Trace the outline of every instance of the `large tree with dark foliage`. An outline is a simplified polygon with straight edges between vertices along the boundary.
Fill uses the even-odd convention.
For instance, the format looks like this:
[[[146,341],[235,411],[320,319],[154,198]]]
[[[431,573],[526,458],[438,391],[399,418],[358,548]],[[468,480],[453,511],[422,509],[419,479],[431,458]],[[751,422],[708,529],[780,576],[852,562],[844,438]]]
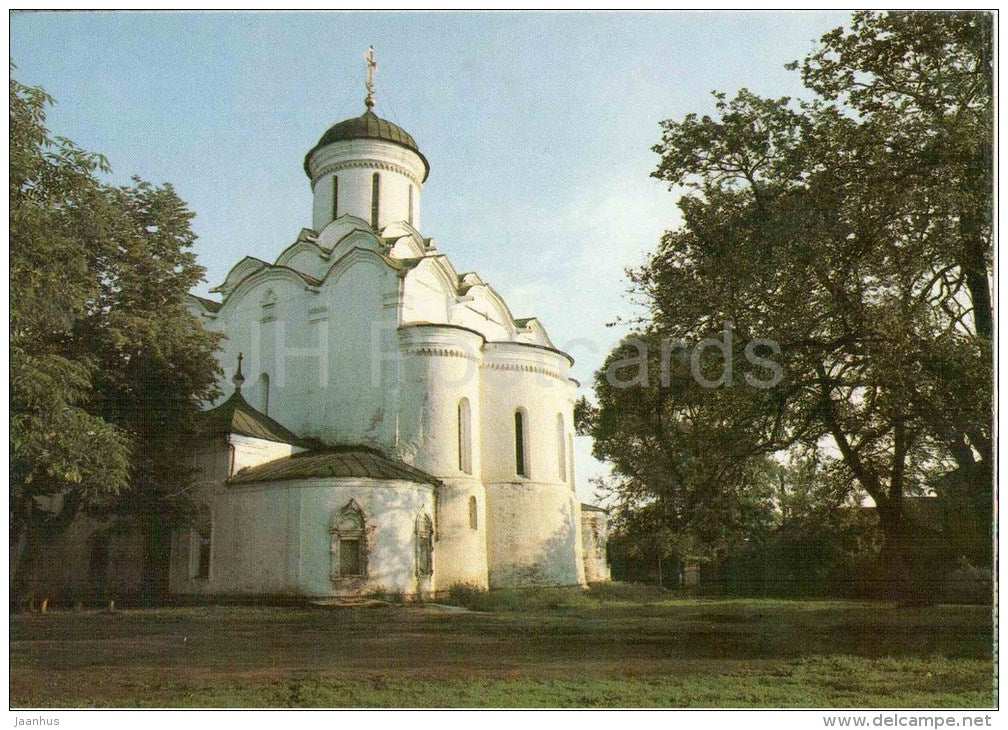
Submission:
[[[194,262],[191,213],[169,184],[157,187],[135,179],[132,186],[112,187],[98,179],[108,169],[102,156],[83,151],[66,138],[51,136],[45,125],[45,108],[52,100],[41,90],[10,80],[10,324],[11,370],[10,423],[12,571],[31,589],[42,545],[82,510],[139,524],[151,534],[159,532],[185,502],[189,480],[176,447],[190,428],[201,401],[215,394],[218,369],[213,353],[218,341],[184,308],[183,297],[202,278],[204,270]]]
[[[595,382],[599,409],[586,420],[598,457],[614,460],[626,510],[680,503],[709,516],[728,495],[745,489],[743,462],[783,450],[831,445],[851,480],[874,499],[884,542],[885,573],[893,583],[909,574],[916,535],[905,497],[934,487],[975,517],[972,523],[981,535],[989,534],[992,486],[991,148],[992,144],[991,17],[988,13],[855,13],[849,30],[834,29],[799,67],[812,100],[766,99],[742,89],[734,98],[715,93],[716,114],[664,122],[655,176],[687,191],[680,201],[684,224],[664,236],[654,256],[630,277],[651,311],[643,325],[649,338],[672,338],[694,343],[732,324],[736,363],[747,343],[760,338],[777,342],[784,377],[771,388],[753,388],[737,377],[731,386],[658,395],[645,388],[615,388],[602,372]],[[656,470],[643,458],[623,459],[632,443],[664,464]],[[705,474],[689,466],[693,458],[722,466]]]

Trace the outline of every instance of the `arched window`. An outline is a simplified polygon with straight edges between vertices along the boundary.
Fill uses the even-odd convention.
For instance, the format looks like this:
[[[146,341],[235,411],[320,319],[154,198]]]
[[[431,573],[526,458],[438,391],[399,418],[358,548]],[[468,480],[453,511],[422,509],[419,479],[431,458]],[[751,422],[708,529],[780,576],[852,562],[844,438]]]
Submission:
[[[567,482],[566,452],[567,448],[563,415],[558,413],[556,419],[556,443],[558,463],[558,474],[560,481]]]
[[[197,579],[206,580],[209,578],[211,554],[211,532],[208,525],[198,531],[199,550],[198,553],[198,564]]]
[[[380,176],[378,172],[374,172],[372,178],[372,189],[371,212],[371,226],[376,229],[378,228],[379,212],[379,202],[380,180]]]
[[[262,413],[268,415],[269,411],[270,385],[270,379],[268,373],[262,373],[259,380],[260,394],[260,409]]]
[[[331,568],[330,572],[332,579],[366,575],[366,558],[364,534],[365,522],[363,512],[352,499],[338,513],[333,516],[330,523],[331,543]]]
[[[467,398],[462,398],[458,405],[458,462],[459,470],[467,474],[472,474],[471,422],[471,417],[470,404]]]
[[[339,198],[338,193],[338,176],[333,175],[332,180],[332,219],[335,220],[338,216],[338,202]]]
[[[477,501],[475,496],[470,496],[468,501],[469,513],[469,525],[471,529],[476,530],[478,526]]]
[[[418,515],[416,525],[416,557],[417,575],[422,576],[432,575],[433,569],[433,529],[431,521],[427,514],[423,512]]]
[[[574,454],[573,437],[572,433],[567,435],[568,469],[568,475],[569,481],[572,491],[575,489],[574,461]]]
[[[519,409],[515,412],[514,417],[515,461],[516,474],[525,477],[529,476],[527,454],[527,428],[526,419],[524,411]]]
[[[408,211],[408,222],[412,227],[414,224],[414,188],[411,183],[409,186]]]

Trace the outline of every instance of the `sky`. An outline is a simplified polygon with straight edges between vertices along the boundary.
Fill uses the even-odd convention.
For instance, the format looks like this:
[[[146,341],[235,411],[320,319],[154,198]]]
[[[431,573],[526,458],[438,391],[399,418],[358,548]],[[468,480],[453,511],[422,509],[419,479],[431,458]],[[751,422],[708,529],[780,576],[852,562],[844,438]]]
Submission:
[[[659,159],[651,148],[661,140],[660,120],[713,111],[712,90],[734,94],[741,87],[766,96],[804,96],[799,75],[783,66],[806,55],[825,32],[847,22],[849,12],[416,12],[73,12],[11,13],[10,42],[16,80],[44,87],[56,100],[46,119],[50,130],[108,158],[112,182],[127,183],[133,175],[155,183],[170,182],[192,210],[198,260],[207,269],[207,282],[195,292],[207,293],[244,254],[272,261],[311,221],[311,191],[302,167],[304,155],[332,123],[364,112],[363,52],[373,44],[378,63],[375,112],[410,131],[432,167],[420,199],[420,227],[460,271],[475,270],[501,293],[516,317],[538,316],[554,342],[576,359],[572,374],[590,398],[593,373],[628,326],[609,324],[636,314],[627,294],[626,268],[641,264],[665,231],[678,226],[677,193],[650,176]],[[590,478],[606,476],[608,468],[592,458],[589,438],[576,439],[576,484],[583,501],[595,501]]]

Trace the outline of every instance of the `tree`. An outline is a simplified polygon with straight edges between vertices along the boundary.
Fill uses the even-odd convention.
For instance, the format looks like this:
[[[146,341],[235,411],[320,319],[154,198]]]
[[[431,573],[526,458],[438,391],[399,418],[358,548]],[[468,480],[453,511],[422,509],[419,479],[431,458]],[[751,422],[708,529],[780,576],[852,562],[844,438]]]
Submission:
[[[708,448],[732,464],[785,450],[831,443],[846,473],[875,500],[884,540],[883,554],[890,582],[906,578],[914,529],[904,515],[904,495],[921,492],[932,475],[958,469],[964,489],[980,504],[990,492],[991,382],[990,315],[990,16],[981,14],[857,13],[850,32],[832,30],[802,66],[805,83],[817,96],[809,102],[761,98],[743,89],[733,99],[715,93],[716,114],[664,122],[656,176],[687,191],[680,201],[684,225],[664,236],[655,255],[630,278],[651,311],[644,325],[654,337],[697,343],[730,325],[735,338],[730,350],[738,359],[747,343],[772,340],[784,376],[770,387],[755,388],[739,382],[697,392],[691,418],[710,425]],[[697,448],[676,429],[655,435],[674,461]],[[716,503],[727,484],[711,477],[691,505]],[[680,423],[685,415],[673,398],[665,398],[663,424]],[[633,411],[639,392],[622,388],[620,412]],[[614,404],[601,396],[596,424],[605,424]]]
[[[772,475],[775,485],[775,499],[780,511],[772,543],[774,578],[786,589],[797,592],[823,592],[848,596],[869,594],[878,575],[879,533],[871,511],[862,506],[863,491],[852,485],[849,474],[837,460],[825,458],[815,450],[794,451],[784,463],[775,461]]]
[[[902,166],[913,171],[917,196],[912,211],[921,216],[916,227],[929,235],[923,249],[929,285],[921,290],[944,311],[934,326],[935,343],[922,361],[920,383],[928,393],[918,404],[927,410],[933,436],[942,441],[957,466],[954,480],[944,480],[989,533],[992,504],[991,361],[993,326],[991,297],[992,253],[992,148],[993,130],[992,17],[981,13],[858,13],[853,17],[851,33],[836,29],[823,38],[823,47],[800,64],[804,83],[832,104],[842,103],[857,113],[865,124],[882,131],[888,146],[898,153]]]
[[[108,170],[105,160],[47,132],[44,108],[53,101],[45,92],[10,80],[11,519],[12,576],[24,556],[30,589],[43,543],[83,509],[104,517],[114,513],[132,521],[144,514],[148,526],[164,519],[175,496],[186,494],[187,476],[177,463],[175,447],[191,426],[201,401],[214,395],[219,371],[213,353],[218,341],[184,308],[183,297],[204,275],[190,250],[195,237],[189,226],[192,215],[169,185],[155,187],[136,179],[128,188],[102,184],[97,175]]]
[[[701,563],[729,554],[747,538],[766,532],[772,519],[772,494],[765,476],[765,460],[750,458],[754,447],[745,431],[730,424],[723,414],[751,407],[742,389],[714,391],[703,387],[692,374],[690,362],[652,332],[627,339],[611,353],[595,378],[596,406],[580,400],[576,412],[579,432],[592,435],[594,457],[613,464],[614,478],[604,486],[614,508],[614,526],[622,533],[661,557]]]

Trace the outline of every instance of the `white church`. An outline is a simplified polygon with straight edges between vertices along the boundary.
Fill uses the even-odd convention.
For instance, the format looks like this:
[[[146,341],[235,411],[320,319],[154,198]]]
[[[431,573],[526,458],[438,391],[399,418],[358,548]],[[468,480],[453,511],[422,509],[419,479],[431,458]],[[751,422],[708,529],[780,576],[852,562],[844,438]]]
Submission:
[[[189,528],[176,530],[171,539],[168,590],[175,595],[340,597],[374,594],[431,595],[461,583],[481,588],[538,585],[579,585],[607,579],[605,511],[580,504],[574,489],[573,408],[577,383],[568,375],[573,359],[557,348],[537,318],[515,318],[500,295],[475,272],[458,272],[432,239],[420,233],[421,194],[431,168],[410,133],[374,114],[373,59],[369,51],[366,111],[329,128],[304,158],[312,193],[312,224],[271,262],[247,256],[236,263],[209,299],[191,296],[191,308],[208,329],[224,334],[219,357],[226,378],[221,399],[205,412],[194,458],[201,515]]]

